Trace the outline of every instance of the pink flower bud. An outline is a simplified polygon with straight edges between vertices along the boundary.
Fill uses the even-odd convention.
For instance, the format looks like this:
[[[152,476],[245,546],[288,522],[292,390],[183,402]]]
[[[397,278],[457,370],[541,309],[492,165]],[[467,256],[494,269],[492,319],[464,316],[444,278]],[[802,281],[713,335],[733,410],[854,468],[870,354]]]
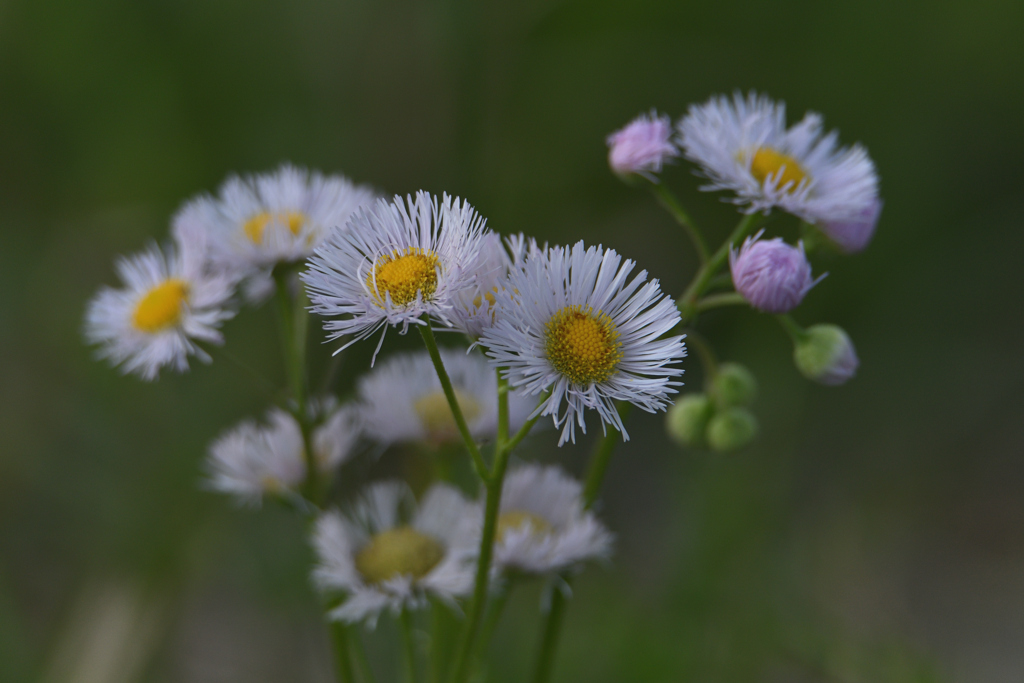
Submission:
[[[818,226],[844,253],[855,253],[863,250],[872,239],[882,207],[882,200],[876,199],[850,219],[822,222]]]
[[[785,313],[796,307],[816,282],[812,276],[811,267],[805,255],[802,243],[795,247],[786,244],[780,237],[759,242],[760,233],[752,238],[747,238],[740,251],[730,250],[730,264],[735,288],[756,309],[771,313]]]
[[[661,171],[663,164],[677,157],[679,153],[672,140],[672,126],[668,116],[659,116],[653,109],[650,114],[642,114],[620,130],[610,135],[607,139],[609,150],[608,158],[611,169],[620,176],[635,174],[642,175],[653,181],[657,181],[653,175]]]

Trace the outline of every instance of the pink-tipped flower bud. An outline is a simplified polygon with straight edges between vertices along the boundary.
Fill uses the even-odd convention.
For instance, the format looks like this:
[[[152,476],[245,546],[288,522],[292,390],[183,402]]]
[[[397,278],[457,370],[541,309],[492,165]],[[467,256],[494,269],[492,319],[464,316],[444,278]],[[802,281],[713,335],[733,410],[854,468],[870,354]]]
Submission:
[[[656,183],[655,174],[660,172],[664,164],[679,156],[679,152],[672,140],[672,130],[671,121],[668,116],[660,116],[653,109],[650,114],[642,114],[620,130],[608,136],[607,141],[609,148],[609,165],[616,174],[622,176],[638,173]]]
[[[785,313],[795,308],[817,281],[812,276],[811,266],[806,257],[802,243],[796,247],[786,244],[781,238],[759,241],[760,233],[752,238],[748,238],[739,251],[730,250],[730,262],[733,282],[736,289],[755,309],[770,313]]]
[[[799,371],[807,378],[827,386],[835,386],[843,384],[855,375],[859,362],[852,342],[846,332],[838,326],[829,324],[817,324],[808,328],[803,337],[796,342],[794,353],[794,361]]]
[[[873,202],[851,217],[843,220],[822,222],[817,226],[845,253],[856,253],[862,251],[872,239],[882,208],[883,202],[876,198]]]

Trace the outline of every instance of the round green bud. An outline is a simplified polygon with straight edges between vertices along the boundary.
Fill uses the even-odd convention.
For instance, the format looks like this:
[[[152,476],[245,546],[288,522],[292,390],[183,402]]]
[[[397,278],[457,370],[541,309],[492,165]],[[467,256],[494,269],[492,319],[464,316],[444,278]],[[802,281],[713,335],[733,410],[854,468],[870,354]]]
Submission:
[[[812,326],[806,330],[805,336],[796,343],[794,351],[794,361],[799,371],[807,378],[822,384],[830,386],[842,385],[855,375],[859,362],[852,341],[843,329],[835,325],[821,324]]]
[[[752,373],[743,365],[736,363],[723,363],[719,368],[712,384],[712,392],[719,407],[723,408],[737,406],[749,405],[755,398],[757,391],[757,382]]]
[[[758,430],[758,424],[754,415],[746,408],[733,407],[717,413],[711,420],[707,427],[707,441],[711,448],[720,452],[727,452],[736,450],[746,445],[755,437]]]
[[[713,413],[713,406],[711,400],[703,393],[693,393],[681,397],[667,412],[666,426],[669,436],[680,445],[687,446],[699,445],[703,442],[705,429],[707,424]]]

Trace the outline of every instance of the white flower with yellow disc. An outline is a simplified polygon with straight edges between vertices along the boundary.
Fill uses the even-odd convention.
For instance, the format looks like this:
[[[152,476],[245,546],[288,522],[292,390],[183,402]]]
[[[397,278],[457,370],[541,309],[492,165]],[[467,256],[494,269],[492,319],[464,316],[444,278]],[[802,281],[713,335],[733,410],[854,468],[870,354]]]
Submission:
[[[266,424],[258,424],[251,420],[244,421],[215,440],[210,448],[207,464],[210,488],[236,496],[242,504],[258,504],[264,494],[296,493],[306,479],[307,467],[303,439],[299,425],[292,415],[280,409],[268,411]],[[312,442],[317,469],[322,474],[328,475],[349,458],[360,435],[358,416],[352,406],[337,408],[328,405],[322,424],[312,432]]]
[[[569,477],[559,468],[552,466],[526,465],[510,471],[504,482],[494,550],[494,565],[499,568],[529,573],[559,572],[577,567],[584,561],[609,558],[612,548],[612,536],[594,514],[584,510],[580,483]]]
[[[373,207],[359,211],[343,230],[334,231],[311,259],[302,277],[308,288],[314,312],[329,318],[323,325],[333,339],[352,336],[343,348],[387,326],[399,326],[404,334],[410,324],[430,324],[428,317],[450,327],[458,292],[471,285],[479,269],[485,220],[467,203],[445,195],[441,201],[422,190],[414,197],[397,197],[392,201],[379,200]]]
[[[270,291],[269,271],[275,264],[299,261],[310,256],[332,229],[342,227],[358,207],[371,204],[378,196],[370,187],[354,184],[342,175],[324,175],[286,164],[272,173],[228,178],[221,187],[217,197],[201,196],[186,203],[175,219],[196,222],[208,233],[211,247],[210,258],[219,267],[231,269],[247,278],[247,295],[253,300]]]
[[[455,488],[444,484],[436,484],[427,490],[418,506],[404,482],[387,482],[371,485],[349,513],[330,512],[320,516],[312,540],[319,561],[312,577],[322,592],[343,594],[342,603],[328,614],[331,619],[351,623],[366,621],[372,626],[383,611],[397,612],[424,607],[429,595],[451,604],[472,590],[474,578],[473,562],[479,541],[479,509]]]
[[[423,351],[392,356],[359,379],[358,396],[364,432],[368,438],[382,444],[417,441],[438,445],[462,441],[428,352]],[[440,354],[453,386],[454,392],[470,431],[479,440],[494,438],[497,426],[497,377],[486,359],[477,352],[467,354],[464,349],[450,350],[442,348]],[[535,403],[517,395],[509,395],[510,429],[513,433],[524,424]]]
[[[784,104],[752,92],[745,97],[738,92],[730,99],[719,95],[700,105],[693,105],[678,125],[678,142],[686,158],[698,164],[711,182],[704,190],[730,190],[736,193],[735,203],[747,206],[749,212],[779,207],[811,223],[854,220],[878,202],[878,180],[874,166],[865,149],[859,145],[840,147],[835,130],[826,134],[822,130],[823,119],[819,114],[810,112],[798,123],[787,129]]]
[[[88,303],[84,333],[89,342],[100,346],[99,355],[117,365],[126,373],[134,373],[147,380],[154,380],[163,366],[170,366],[181,373],[188,369],[188,356],[193,355],[207,363],[211,359],[195,341],[219,344],[224,341],[218,327],[235,314],[228,304],[234,292],[235,278],[225,274],[211,274],[205,267],[205,239],[192,228],[183,226],[179,243],[161,250],[156,244],[141,253],[118,260],[116,268],[123,285],[122,289],[104,288]]]
[[[497,302],[496,324],[482,332],[481,341],[493,366],[502,368],[512,387],[521,395],[536,396],[550,390],[550,395],[534,412],[552,416],[556,427],[563,427],[559,443],[574,439],[577,423],[585,433],[584,410],[589,408],[597,411],[604,425],[611,424],[628,439],[614,402],[626,400],[649,412],[662,410],[680,382],[672,380],[683,372],[674,365],[686,355],[682,336],[661,338],[678,324],[680,316],[673,300],[662,293],[657,279],[647,282],[646,270],[629,279],[636,263],[621,258],[614,250],[584,246],[581,241],[571,248],[556,247],[528,256],[522,269],[513,269]]]

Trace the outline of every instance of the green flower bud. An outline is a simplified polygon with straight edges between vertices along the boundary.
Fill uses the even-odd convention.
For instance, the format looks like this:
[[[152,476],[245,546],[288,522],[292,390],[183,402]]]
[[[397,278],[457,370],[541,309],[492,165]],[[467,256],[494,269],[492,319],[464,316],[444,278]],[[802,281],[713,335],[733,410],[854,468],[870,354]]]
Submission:
[[[852,341],[843,329],[837,326],[828,324],[818,324],[807,329],[804,336],[796,342],[794,353],[794,361],[799,371],[806,377],[821,384],[831,386],[841,385],[854,376],[859,363]]]
[[[720,452],[734,451],[748,444],[755,436],[758,430],[758,424],[756,418],[751,412],[744,408],[733,407],[716,414],[707,425],[707,441],[711,448]]]
[[[681,397],[668,411],[667,415],[666,426],[669,436],[680,445],[687,446],[694,446],[703,443],[706,426],[713,413],[713,406],[707,395],[700,393],[693,393]]]
[[[757,391],[757,383],[755,377],[745,366],[735,363],[723,363],[719,368],[712,385],[712,392],[719,407],[724,408],[734,406],[749,405],[755,398]]]

